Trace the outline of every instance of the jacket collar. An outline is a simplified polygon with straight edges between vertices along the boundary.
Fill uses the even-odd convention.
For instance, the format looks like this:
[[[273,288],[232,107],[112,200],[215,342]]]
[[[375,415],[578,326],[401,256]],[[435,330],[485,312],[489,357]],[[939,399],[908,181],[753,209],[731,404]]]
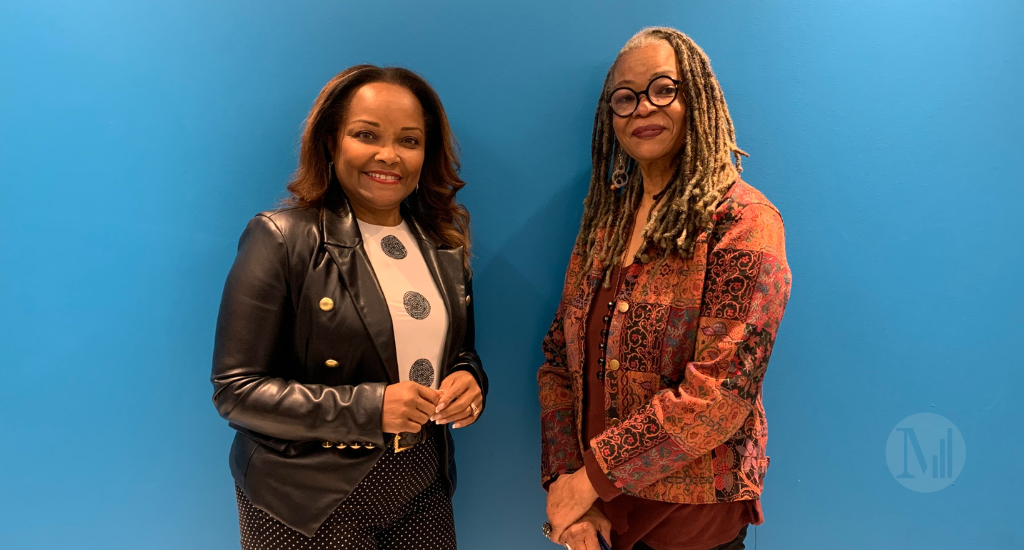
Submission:
[[[332,186],[321,210],[321,229],[326,244],[352,248],[359,246],[362,242],[361,235],[356,218],[344,193],[337,184],[332,182]],[[414,237],[421,242],[421,249],[426,242],[435,252],[438,248],[438,243],[428,235],[406,206],[402,204],[402,217],[409,227]]]
[[[321,230],[327,251],[339,268],[339,272],[370,335],[392,383],[399,382],[399,375],[392,322],[386,302],[364,249],[358,224],[344,193],[336,185],[326,199],[320,215]],[[443,377],[457,352],[452,334],[463,334],[467,320],[465,303],[466,293],[463,260],[464,251],[461,247],[454,249],[439,249],[436,242],[429,237],[411,213],[403,206],[402,214],[413,235],[419,242],[419,249],[443,299],[449,318],[449,325],[441,367]]]

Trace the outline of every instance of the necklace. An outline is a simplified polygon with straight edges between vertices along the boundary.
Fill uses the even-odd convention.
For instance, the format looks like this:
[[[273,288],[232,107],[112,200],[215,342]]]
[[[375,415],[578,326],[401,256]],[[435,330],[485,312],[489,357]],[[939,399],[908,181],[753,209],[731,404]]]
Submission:
[[[628,268],[617,264],[616,269],[619,271],[616,275],[613,290],[614,293],[613,296],[617,296],[620,292],[624,273]]]

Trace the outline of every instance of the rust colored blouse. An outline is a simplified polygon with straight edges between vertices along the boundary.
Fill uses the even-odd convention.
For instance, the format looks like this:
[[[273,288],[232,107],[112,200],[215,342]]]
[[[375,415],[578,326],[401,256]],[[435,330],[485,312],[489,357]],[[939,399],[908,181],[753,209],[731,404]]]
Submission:
[[[733,540],[744,525],[764,523],[759,499],[705,504],[682,504],[645,499],[625,494],[611,482],[600,468],[588,442],[605,430],[604,377],[603,353],[606,345],[608,324],[623,268],[616,266],[611,274],[612,288],[599,287],[592,303],[586,325],[583,422],[584,462],[588,477],[601,498],[595,504],[611,522],[613,534],[611,543],[614,550],[630,550],[639,540],[656,550],[707,550]]]

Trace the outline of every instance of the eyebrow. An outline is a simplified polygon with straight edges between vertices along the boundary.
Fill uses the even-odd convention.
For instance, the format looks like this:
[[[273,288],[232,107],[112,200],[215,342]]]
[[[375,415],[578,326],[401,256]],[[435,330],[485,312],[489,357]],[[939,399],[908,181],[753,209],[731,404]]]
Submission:
[[[364,119],[356,119],[351,122],[355,123],[359,122],[379,128],[380,124],[376,122]],[[423,133],[422,128],[418,127],[402,127],[399,131],[418,131]]]
[[[661,71],[657,71],[651,74],[649,81],[661,76],[670,76],[670,70],[663,70]],[[625,84],[631,84],[636,82],[628,79],[619,81],[615,84],[615,88],[621,87]]]

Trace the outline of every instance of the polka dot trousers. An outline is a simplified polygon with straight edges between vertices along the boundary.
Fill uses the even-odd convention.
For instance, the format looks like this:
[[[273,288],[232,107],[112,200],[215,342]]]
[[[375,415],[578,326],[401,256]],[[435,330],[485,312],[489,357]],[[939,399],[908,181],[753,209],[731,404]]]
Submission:
[[[367,476],[310,538],[288,527],[251,503],[236,486],[242,550],[456,550],[456,542],[452,505],[445,482],[439,474],[439,453],[431,439],[401,453],[388,449]]]

